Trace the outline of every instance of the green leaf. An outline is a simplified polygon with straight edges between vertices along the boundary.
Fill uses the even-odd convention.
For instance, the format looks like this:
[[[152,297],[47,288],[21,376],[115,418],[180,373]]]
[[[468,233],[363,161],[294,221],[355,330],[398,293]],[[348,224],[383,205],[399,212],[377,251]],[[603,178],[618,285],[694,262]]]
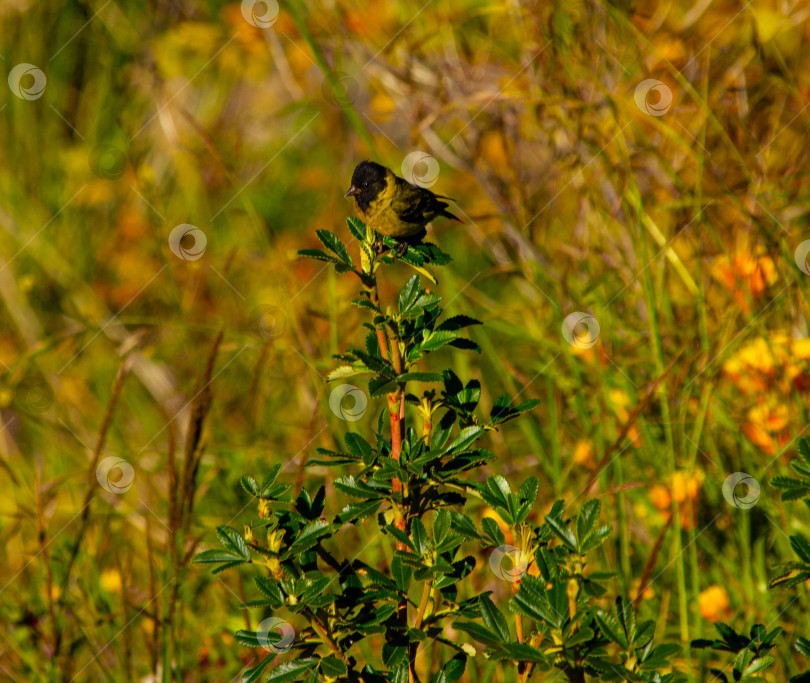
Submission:
[[[476,540],[480,539],[480,536],[474,524],[470,518],[461,513],[450,511],[452,529],[466,538]]]
[[[220,541],[225,548],[243,561],[248,561],[252,558],[250,552],[242,536],[235,530],[227,526],[219,526],[217,529],[217,535]]]
[[[573,533],[565,522],[559,517],[548,515],[545,519],[546,524],[551,530],[563,543],[567,548],[573,552],[578,552],[578,548],[577,541]]]
[[[313,672],[316,668],[319,660],[316,658],[303,658],[283,663],[273,669],[266,678],[267,683],[288,683],[299,680]]]
[[[486,644],[494,645],[502,642],[498,636],[484,626],[476,622],[468,621],[460,622],[456,620],[453,624],[453,628],[466,632],[477,641]]]
[[[431,678],[431,683],[453,683],[461,677],[465,670],[467,658],[465,654],[459,653],[445,663],[441,670]]]
[[[604,635],[611,641],[617,644],[623,649],[627,649],[628,645],[627,639],[619,621],[615,616],[602,610],[598,610],[595,615],[595,621]]]
[[[331,382],[373,372],[374,371],[364,366],[359,367],[350,365],[343,365],[330,372],[327,376],[327,382]]]
[[[339,262],[336,258],[327,254],[321,250],[312,248],[314,249],[302,249],[297,252],[298,256],[305,257],[328,262],[335,263]]]
[[[457,436],[449,445],[445,447],[445,453],[449,454],[463,451],[476,440],[477,440],[484,430],[484,428],[479,426],[471,426],[461,430]]]
[[[445,537],[450,529],[451,519],[449,511],[445,509],[442,509],[437,512],[433,522],[433,533],[434,541],[438,546]]]
[[[417,517],[412,520],[411,531],[415,553],[423,557],[427,550],[427,534],[423,522]]]
[[[328,536],[331,532],[331,525],[327,522],[323,520],[317,520],[306,525],[296,539],[287,549],[284,553],[285,558],[294,557],[315,546],[321,538]]]
[[[331,678],[336,678],[340,676],[346,676],[348,672],[347,664],[333,656],[328,656],[321,659],[319,667],[321,675]]]
[[[412,573],[412,569],[404,563],[399,555],[395,555],[391,563],[391,572],[398,589],[404,593],[407,593],[411,578]]]
[[[403,383],[409,381],[415,381],[429,383],[439,383],[443,381],[442,375],[438,373],[422,372],[409,372],[398,375],[396,378],[396,383]]]
[[[254,577],[254,581],[259,591],[271,601],[276,609],[280,608],[284,603],[284,597],[278,584],[265,577],[259,576]]]
[[[599,517],[600,509],[601,505],[599,499],[593,499],[584,504],[577,518],[577,534],[580,543],[583,543],[593,529]]]
[[[377,512],[382,503],[379,499],[350,504],[343,508],[340,513],[336,516],[336,520],[342,524],[353,523],[370,516]]]
[[[458,338],[454,332],[436,330],[428,335],[418,346],[419,349],[426,352],[434,351],[451,342]],[[434,381],[442,382],[442,378],[439,374],[439,379]]]
[[[401,314],[407,312],[414,304],[420,292],[419,284],[420,282],[418,275],[414,275],[409,279],[400,292],[398,298],[398,309]]]
[[[502,660],[507,659],[512,661],[523,662],[545,663],[547,659],[541,650],[525,643],[509,643],[498,646],[492,656],[497,660]]]
[[[796,555],[803,561],[810,564],[810,545],[800,534],[790,535],[790,544]]]
[[[194,557],[193,562],[196,564],[217,563],[228,562],[236,562],[240,563],[245,562],[244,558],[239,555],[228,551],[217,549],[211,549],[199,553]]]
[[[241,683],[254,683],[258,680],[265,669],[275,658],[277,654],[272,653],[259,662],[259,664],[252,668],[244,672],[241,679]]]
[[[324,246],[335,254],[341,262],[351,268],[353,268],[353,261],[347,249],[337,236],[329,231],[320,229],[322,230],[316,230],[316,234]]]
[[[483,519],[481,525],[484,532],[492,542],[493,545],[497,547],[505,544],[505,536],[498,526],[494,519],[488,517]]]
[[[366,500],[373,499],[378,500],[381,495],[362,481],[356,480],[354,476],[349,475],[334,481],[334,487],[353,497]]]
[[[483,323],[478,320],[465,315],[456,315],[444,320],[436,329],[441,330],[456,331],[472,325],[482,325]]]
[[[478,603],[480,608],[483,621],[487,628],[492,632],[504,643],[509,642],[510,635],[506,620],[502,613],[496,607],[488,595],[483,595],[479,597]]]
[[[566,591],[563,583],[558,581],[552,582],[550,588],[546,589],[545,582],[532,575],[524,574],[521,578],[520,587],[510,602],[520,613],[556,628],[560,628],[569,616]]]
[[[355,239],[362,243],[366,241],[367,229],[366,225],[359,219],[355,217],[347,217],[347,224],[352,235]]]

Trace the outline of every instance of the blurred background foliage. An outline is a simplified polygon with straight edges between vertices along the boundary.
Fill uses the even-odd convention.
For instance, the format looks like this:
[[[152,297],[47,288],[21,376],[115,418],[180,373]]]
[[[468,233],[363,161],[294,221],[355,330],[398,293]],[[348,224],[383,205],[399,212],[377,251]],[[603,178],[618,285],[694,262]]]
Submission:
[[[786,512],[765,483],[795,454],[795,439],[806,431],[810,382],[806,253],[793,255],[807,236],[810,69],[807,3],[797,0],[662,2],[521,1],[284,3],[267,29],[248,23],[239,2],[0,0],[0,60],[7,75],[20,62],[40,68],[48,80],[40,97],[26,100],[0,87],[0,467],[0,538],[6,551],[0,567],[0,680],[151,680],[159,665],[158,622],[170,617],[166,602],[167,458],[187,437],[191,408],[217,333],[225,331],[212,373],[212,398],[188,539],[206,546],[212,524],[246,514],[238,477],[281,461],[288,481],[304,481],[303,464],[317,446],[332,447],[346,430],[374,426],[381,406],[373,404],[358,424],[343,423],[329,409],[325,376],[333,365],[329,355],[359,338],[354,283],[294,254],[315,244],[314,229],[329,228],[348,240],[344,194],[356,162],[373,157],[400,173],[406,155],[421,150],[440,164],[433,190],[454,197],[463,224],[438,223],[432,236],[455,259],[438,286],[451,314],[467,313],[487,323],[471,331],[483,354],[445,353],[430,361],[483,381],[485,409],[501,392],[544,401],[530,418],[491,437],[497,472],[541,477],[540,519],[555,497],[600,496],[615,533],[601,567],[618,571],[617,590],[636,592],[644,574],[653,581],[640,597],[640,611],[676,640],[700,637],[705,618],[780,623],[788,629],[773,681],[798,671],[789,649],[795,628],[807,632],[807,601],[767,591],[768,566],[790,556],[785,530],[807,530],[807,520]],[[174,610],[175,660],[188,681],[232,681],[254,658],[229,636],[248,622],[240,581],[181,567]],[[746,471],[763,485],[758,505],[745,511],[726,504],[720,489],[728,474]],[[131,464],[135,481],[123,494],[107,493],[96,481],[95,462],[113,455]],[[206,252],[194,261],[177,258],[167,242],[173,226],[187,223],[205,233]],[[560,333],[564,317],[579,310],[598,320],[599,335],[573,347]],[[638,106],[633,93],[644,79],[657,79],[673,94],[669,110],[654,116],[655,92]],[[472,588],[506,597],[509,587],[482,568]],[[328,485],[327,512],[343,507],[325,472],[313,467],[305,480]],[[469,680],[502,680],[502,674],[484,661],[468,667]],[[385,567],[386,547],[372,546],[370,559]],[[254,17],[271,16],[273,3],[254,7]],[[384,302],[402,282],[382,282]],[[360,549],[369,541],[359,534],[344,541]]]

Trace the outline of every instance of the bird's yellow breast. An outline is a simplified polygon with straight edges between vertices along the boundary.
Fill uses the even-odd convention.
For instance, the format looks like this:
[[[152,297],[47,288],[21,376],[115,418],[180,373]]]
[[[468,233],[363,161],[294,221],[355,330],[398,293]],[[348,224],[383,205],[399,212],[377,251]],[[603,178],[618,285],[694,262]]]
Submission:
[[[424,224],[408,222],[403,220],[393,205],[396,196],[399,191],[395,175],[388,170],[386,177],[386,184],[384,188],[374,199],[370,201],[367,209],[357,208],[358,214],[362,221],[370,226],[377,232],[383,235],[398,238],[402,238],[417,234],[424,229]]]

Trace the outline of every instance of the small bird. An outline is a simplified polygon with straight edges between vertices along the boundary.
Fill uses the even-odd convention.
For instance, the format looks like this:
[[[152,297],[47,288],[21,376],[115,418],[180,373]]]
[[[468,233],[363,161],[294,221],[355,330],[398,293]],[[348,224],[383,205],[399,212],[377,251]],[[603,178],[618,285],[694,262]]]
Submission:
[[[457,217],[447,210],[448,204],[442,200],[447,198],[410,183],[394,174],[391,170],[371,161],[362,161],[355,168],[352,176],[350,189],[346,192],[345,197],[354,197],[358,217],[380,234],[397,239],[401,244],[400,255],[404,254],[409,244],[418,244],[426,234],[425,225],[440,215],[458,221]]]

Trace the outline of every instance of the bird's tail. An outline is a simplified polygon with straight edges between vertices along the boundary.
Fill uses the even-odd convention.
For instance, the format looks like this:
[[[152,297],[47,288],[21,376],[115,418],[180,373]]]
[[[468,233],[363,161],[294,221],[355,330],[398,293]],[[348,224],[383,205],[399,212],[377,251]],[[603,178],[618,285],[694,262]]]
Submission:
[[[438,214],[445,217],[459,222],[464,222],[446,209],[450,206],[445,201],[439,201],[437,204],[439,208]],[[456,201],[446,196],[437,195],[437,199],[446,199],[450,201]]]

